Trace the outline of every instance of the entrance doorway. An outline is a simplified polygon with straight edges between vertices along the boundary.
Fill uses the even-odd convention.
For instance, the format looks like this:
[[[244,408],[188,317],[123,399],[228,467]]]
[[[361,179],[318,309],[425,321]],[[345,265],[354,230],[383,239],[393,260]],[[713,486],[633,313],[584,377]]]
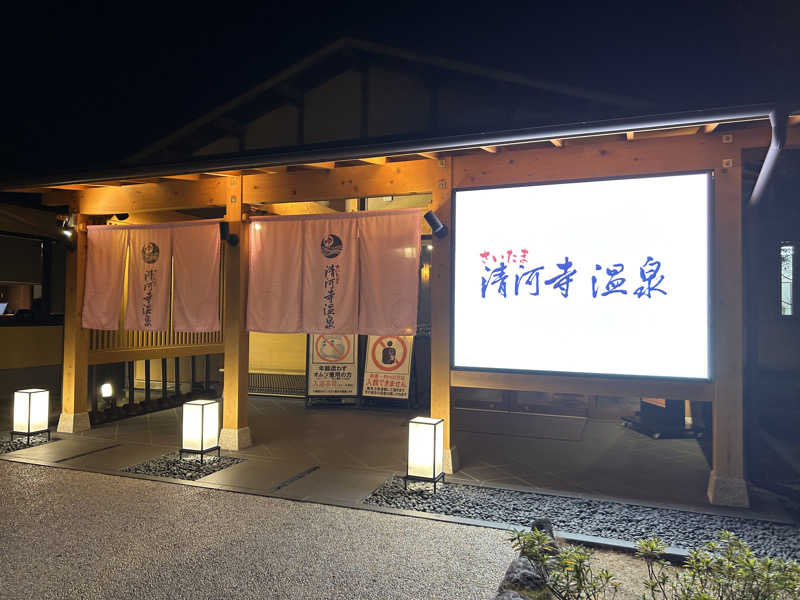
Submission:
[[[767,149],[756,149],[743,151],[744,245],[745,260],[744,287],[745,317],[745,437],[747,445],[748,478],[757,485],[800,499],[800,446],[797,442],[797,431],[800,426],[800,307],[798,301],[798,251],[800,247],[800,150],[786,150],[781,154],[776,172],[765,197],[754,207],[746,205]]]

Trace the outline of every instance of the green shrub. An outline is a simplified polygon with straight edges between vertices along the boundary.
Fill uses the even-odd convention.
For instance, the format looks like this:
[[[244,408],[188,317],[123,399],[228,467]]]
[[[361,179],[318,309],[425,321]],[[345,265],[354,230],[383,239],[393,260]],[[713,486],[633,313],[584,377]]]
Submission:
[[[647,594],[643,597],[649,600],[795,600],[800,598],[800,566],[795,562],[781,559],[757,558],[748,545],[730,532],[725,531],[718,535],[718,541],[709,542],[702,548],[691,551],[681,570],[673,569],[663,560],[664,544],[657,538],[637,541],[637,556],[645,560],[648,570],[648,579],[645,583]]]
[[[594,572],[591,563],[593,553],[589,548],[574,546],[557,547],[548,535],[536,529],[530,532],[517,531],[511,539],[513,545],[523,556],[527,557],[536,568],[540,569],[547,588],[556,600],[612,600],[616,595],[619,584],[609,572],[603,569]]]
[[[681,569],[663,560],[665,545],[658,537],[637,541],[637,556],[646,562],[648,573],[642,600],[800,600],[800,565],[793,561],[756,557],[748,545],[729,532],[722,532],[715,541],[691,552]],[[611,573],[602,569],[595,572],[591,567],[592,551],[588,548],[572,546],[558,547],[547,534],[534,529],[530,532],[515,532],[511,539],[513,546],[539,570],[546,587],[556,600],[612,600],[621,586]]]

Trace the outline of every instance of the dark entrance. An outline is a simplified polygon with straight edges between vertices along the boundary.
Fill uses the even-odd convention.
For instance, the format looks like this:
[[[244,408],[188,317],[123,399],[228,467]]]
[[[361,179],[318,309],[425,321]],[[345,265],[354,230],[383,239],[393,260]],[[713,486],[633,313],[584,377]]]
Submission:
[[[748,478],[757,485],[800,499],[800,444],[797,439],[800,428],[800,303],[798,299],[798,251],[800,247],[800,150],[785,150],[780,157],[777,171],[765,197],[754,207],[747,204],[766,149],[756,149],[743,151],[743,199],[745,342],[745,432]]]

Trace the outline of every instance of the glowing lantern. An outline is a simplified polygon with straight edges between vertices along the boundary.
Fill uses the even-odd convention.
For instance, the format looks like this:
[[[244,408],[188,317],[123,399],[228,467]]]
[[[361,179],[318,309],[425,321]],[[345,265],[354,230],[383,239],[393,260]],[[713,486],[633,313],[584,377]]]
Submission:
[[[113,395],[113,389],[112,384],[107,382],[107,383],[102,384],[100,390],[102,398],[111,398]]]
[[[219,402],[215,400],[203,399],[187,401],[183,405],[182,446],[179,453],[181,458],[183,453],[200,454],[200,461],[203,462],[203,457],[206,452],[216,450],[219,457],[220,449],[218,444],[219,428]]]
[[[436,490],[436,485],[440,480],[444,482],[443,461],[443,446],[444,420],[424,417],[416,417],[409,422],[408,458],[407,473],[404,482],[406,488],[408,480],[415,480],[428,481],[434,483],[434,494]]]
[[[30,444],[30,437],[37,434],[46,433],[49,441],[50,435],[48,426],[49,410],[49,391],[41,389],[25,389],[14,392],[13,429],[11,433],[11,439],[15,435],[21,435],[27,437],[27,443]]]

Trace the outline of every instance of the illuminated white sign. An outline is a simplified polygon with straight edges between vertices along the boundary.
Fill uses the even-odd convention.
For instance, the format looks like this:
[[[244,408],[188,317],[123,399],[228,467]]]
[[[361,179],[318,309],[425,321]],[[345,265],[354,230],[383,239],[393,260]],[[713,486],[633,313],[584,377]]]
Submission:
[[[454,226],[454,367],[467,368],[709,379],[709,174],[702,173],[456,191]]]

